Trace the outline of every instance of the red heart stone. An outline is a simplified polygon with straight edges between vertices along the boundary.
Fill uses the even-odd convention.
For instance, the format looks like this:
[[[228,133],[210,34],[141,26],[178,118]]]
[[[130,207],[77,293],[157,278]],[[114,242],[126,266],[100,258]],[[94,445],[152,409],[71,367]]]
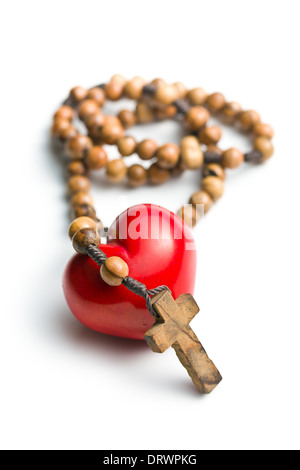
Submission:
[[[195,244],[190,230],[178,216],[161,207],[147,204],[135,206],[122,213],[109,228],[107,244],[100,244],[101,250],[108,256],[118,256],[125,260],[129,267],[129,275],[146,285],[150,289],[163,285],[167,285],[175,298],[184,293],[189,293],[193,294],[194,288],[196,268],[196,253]],[[71,258],[64,273],[63,286],[65,297],[72,312],[81,323],[94,330],[107,334],[128,338],[143,339],[145,333],[152,325],[154,320],[146,308],[144,299],[130,292],[125,286],[113,287],[108,286],[101,278],[99,272],[99,266],[88,256],[77,254]]]

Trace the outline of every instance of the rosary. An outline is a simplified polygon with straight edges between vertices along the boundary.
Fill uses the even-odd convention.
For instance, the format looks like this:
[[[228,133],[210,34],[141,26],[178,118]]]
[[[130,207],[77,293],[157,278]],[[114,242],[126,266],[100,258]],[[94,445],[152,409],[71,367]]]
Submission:
[[[64,275],[63,286],[66,299],[71,311],[79,321],[89,328],[109,335],[146,340],[153,352],[164,353],[171,345],[199,391],[208,395],[223,379],[190,326],[191,321],[200,310],[193,297],[196,269],[196,255],[195,244],[190,230],[224,193],[225,169],[233,169],[245,162],[255,164],[263,163],[273,155],[272,137],[274,133],[271,126],[262,122],[258,113],[253,110],[243,110],[237,102],[227,102],[222,93],[208,94],[200,87],[189,90],[180,82],[169,84],[159,78],[149,83],[140,77],[135,77],[129,81],[117,73],[107,84],[101,84],[89,89],[76,86],[55,114],[51,131],[53,139],[63,148],[67,158],[66,168],[67,188],[71,210],[71,222],[69,236],[77,254],[69,261]],[[107,179],[112,183],[122,183],[125,179],[132,188],[148,184],[157,185],[167,182],[169,178],[178,178],[186,170],[196,170],[202,174],[201,189],[190,196],[189,204],[183,206],[176,215],[159,206],[143,204],[132,207],[118,216],[108,230],[96,215],[90,191],[90,170],[105,170]],[[152,138],[139,141],[124,132],[134,125],[176,118],[181,123],[186,133],[178,145],[170,142],[160,146]],[[233,125],[253,138],[253,149],[245,154],[235,147],[223,151],[218,145],[222,135],[221,127],[208,124],[211,114],[227,125]],[[136,101],[135,111],[124,109],[115,116],[103,114],[103,107],[107,100],[116,101],[124,97]],[[109,160],[104,145],[117,145],[120,158]],[[141,160],[150,163],[126,165],[126,159],[136,153]],[[86,126],[86,134],[80,133],[73,123],[76,117]],[[107,237],[107,243],[101,244],[101,237]]]

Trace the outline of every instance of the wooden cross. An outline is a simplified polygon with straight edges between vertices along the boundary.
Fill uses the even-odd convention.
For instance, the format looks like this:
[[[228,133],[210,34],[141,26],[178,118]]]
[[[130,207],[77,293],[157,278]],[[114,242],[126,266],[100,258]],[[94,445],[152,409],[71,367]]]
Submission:
[[[204,349],[189,324],[199,311],[199,308],[192,295],[188,294],[183,294],[175,301],[169,291],[165,290],[152,297],[152,304],[158,316],[156,323],[146,332],[145,339],[153,352],[163,353],[172,345],[180,361],[187,371],[194,383],[201,393],[209,394],[221,382],[222,378],[219,372],[207,355]]]

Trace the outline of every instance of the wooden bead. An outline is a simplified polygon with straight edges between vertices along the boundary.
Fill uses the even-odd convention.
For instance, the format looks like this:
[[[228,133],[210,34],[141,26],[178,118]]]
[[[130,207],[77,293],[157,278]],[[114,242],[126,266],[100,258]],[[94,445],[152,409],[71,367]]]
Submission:
[[[161,168],[156,164],[158,163],[153,163],[148,170],[148,178],[150,183],[154,185],[157,185],[162,184],[168,181],[170,177],[170,172],[167,170]]]
[[[184,169],[193,169],[200,168],[203,164],[204,159],[203,154],[201,147],[197,138],[193,136],[187,136],[182,139],[180,143],[181,157],[181,164]]]
[[[156,153],[157,161],[158,166],[163,169],[170,169],[175,168],[179,160],[180,152],[180,150],[178,146],[172,143],[168,143],[158,148],[158,149]]]
[[[206,103],[210,110],[214,113],[221,111],[221,109],[225,106],[226,102],[224,95],[221,93],[217,92],[208,96]]]
[[[115,119],[109,119],[106,117],[104,124],[100,132],[100,137],[103,142],[109,145],[112,145],[116,143],[124,134],[124,130],[119,119],[115,117],[112,117]],[[109,118],[112,118],[111,115]]]
[[[77,87],[72,88],[70,92],[70,97],[77,103],[85,99],[87,96],[88,90],[80,86],[75,86]]]
[[[173,103],[178,97],[178,92],[175,86],[166,84],[167,85],[159,86],[156,92],[154,97],[157,102],[165,105],[169,105]]]
[[[141,159],[144,160],[149,160],[153,158],[158,148],[158,145],[156,141],[152,139],[145,139],[138,144],[136,148],[136,152]]]
[[[222,120],[228,124],[232,124],[242,110],[242,108],[240,104],[236,102],[227,102],[221,111],[221,116]]]
[[[207,127],[201,130],[199,134],[199,139],[202,143],[206,145],[215,144],[221,139],[222,135],[222,131],[220,127],[218,126],[210,126],[212,127]]]
[[[124,129],[128,129],[133,126],[136,122],[136,117],[135,113],[129,110],[124,110],[126,109],[122,110],[118,113],[118,117],[120,120]]]
[[[78,109],[77,108],[79,118],[84,121],[88,119],[90,116],[99,112],[99,107],[96,101],[95,101],[91,99],[86,99],[79,104]]]
[[[203,170],[203,178],[207,177],[208,176],[216,176],[220,178],[220,179],[224,181],[226,176],[225,173],[225,172],[221,165],[220,165],[216,163],[209,163],[211,164],[206,164]]]
[[[72,222],[69,227],[68,232],[69,238],[72,240],[73,237],[78,230],[85,228],[91,228],[96,230],[97,226],[96,222],[91,218],[89,217],[84,216],[82,217],[78,217],[74,220]]]
[[[148,123],[154,121],[155,117],[154,113],[150,106],[143,102],[144,101],[140,101],[137,103],[136,110],[136,114],[137,122],[144,123]]]
[[[162,120],[169,119],[177,114],[177,110],[175,106],[171,105],[161,108],[158,108],[154,110],[155,119],[158,120]]]
[[[201,106],[193,106],[188,112],[185,117],[186,121],[190,127],[192,131],[196,131],[198,130],[206,124],[210,116],[210,115],[206,108],[205,108]]]
[[[96,128],[99,129],[104,125],[105,121],[105,117],[103,113],[99,110],[97,112],[90,115],[85,119],[85,124],[89,131],[92,129]]]
[[[82,160],[74,160],[68,164],[66,171],[66,175],[69,179],[71,176],[78,175],[85,175],[86,173],[86,168]]]
[[[93,87],[95,88],[90,89],[87,94],[87,99],[90,99],[97,103],[98,106],[101,107],[104,105],[106,98],[105,92],[102,88],[98,87]]]
[[[237,121],[240,128],[244,131],[250,131],[256,123],[260,122],[260,116],[256,111],[252,110],[248,110],[240,113]]]
[[[64,143],[66,142],[77,135],[78,135],[78,131],[74,126],[70,124],[69,126],[61,130],[59,137],[60,141]]]
[[[71,207],[71,218],[74,219],[80,217],[85,217],[94,218],[96,217],[96,213],[95,209],[91,206],[87,204],[78,204]]]
[[[65,119],[69,121],[69,122],[72,121],[72,120],[74,116],[74,111],[70,106],[64,105],[60,107],[54,115],[54,120],[58,118],[61,119]]]
[[[267,124],[259,122],[254,125],[253,130],[254,134],[259,137],[264,137],[270,139],[272,139],[274,135],[274,131],[272,127],[268,124]]]
[[[188,92],[187,97],[191,104],[196,105],[202,105],[206,100],[208,95],[204,89],[200,87],[198,87],[193,89]]]
[[[172,85],[176,88],[177,94],[177,99],[184,99],[186,96],[188,92],[188,90],[186,86],[181,82],[176,82]]]
[[[109,257],[101,267],[100,272],[101,277],[108,285],[113,286],[120,286],[125,278],[129,275],[129,268],[126,262],[122,259],[116,256],[112,256],[114,257]]]
[[[66,151],[69,157],[73,159],[83,159],[89,150],[93,147],[93,143],[91,139],[87,136],[79,134],[69,140],[66,145]]]
[[[125,163],[123,159],[116,159],[107,163],[106,170],[106,175],[108,180],[112,183],[119,183],[125,179],[127,172],[127,168]]]
[[[120,99],[122,96],[124,91],[125,83],[127,83],[118,78],[116,78],[120,76],[114,76],[108,84],[106,85],[105,90],[107,98],[112,101],[116,101]]]
[[[200,212],[197,211],[194,206],[190,205],[186,205],[181,207],[177,213],[178,216],[190,227],[194,227],[199,220],[200,218]]]
[[[144,185],[147,181],[147,171],[143,166],[138,164],[133,164],[135,165],[130,166],[128,170],[128,182],[130,186],[134,187],[138,187]]]
[[[211,197],[207,192],[203,191],[196,191],[191,197],[189,201],[189,203],[193,205],[196,209],[197,204],[199,207],[199,205],[204,206],[204,214],[206,214],[210,209],[213,203],[213,201]]]
[[[257,137],[254,142],[254,146],[255,150],[258,150],[263,156],[263,160],[261,161],[264,161],[268,159],[272,156],[274,152],[274,148],[272,142],[268,139],[270,138],[261,137]]]
[[[53,137],[60,138],[64,129],[65,129],[70,127],[70,121],[66,119],[57,117],[59,118],[57,118],[55,119],[51,128],[51,134]]]
[[[214,153],[220,155],[224,154],[223,153],[223,150],[214,144],[209,144],[207,147],[206,152],[210,153]]]
[[[89,192],[88,191],[90,190],[91,186],[90,180],[85,176],[81,175],[75,175],[70,177],[67,183],[68,194],[72,194],[79,191]]]
[[[208,176],[202,180],[202,190],[206,192],[210,195],[213,200],[217,200],[218,199],[223,195],[224,191],[224,185],[223,181],[219,178],[214,176]]]
[[[151,84],[155,85],[156,87],[160,87],[166,85],[166,81],[164,79],[160,78],[156,78],[151,81]]]
[[[137,76],[129,80],[125,86],[124,91],[126,96],[131,99],[138,99],[142,96],[143,88],[146,82],[145,81],[142,77]]]
[[[128,156],[132,155],[135,151],[136,147],[137,144],[135,139],[133,137],[129,136],[126,136],[122,137],[118,140],[117,145],[119,151],[122,156]]]
[[[101,146],[93,146],[88,152],[85,159],[85,164],[86,162],[87,167],[93,170],[98,170],[104,167],[106,164],[108,160],[107,154],[103,147]]]
[[[99,235],[97,232],[96,228],[82,228],[77,231],[74,235],[72,239],[73,246],[75,250],[79,253],[84,254],[86,253],[86,248],[90,245],[100,246],[101,240]]]
[[[71,204],[72,206],[83,205],[93,206],[93,199],[89,193],[82,191],[77,191],[79,192],[75,192],[71,199]]]
[[[237,168],[239,166],[244,162],[244,155],[239,149],[235,148],[229,148],[228,150],[224,151],[221,162],[222,162],[223,167],[231,169]]]

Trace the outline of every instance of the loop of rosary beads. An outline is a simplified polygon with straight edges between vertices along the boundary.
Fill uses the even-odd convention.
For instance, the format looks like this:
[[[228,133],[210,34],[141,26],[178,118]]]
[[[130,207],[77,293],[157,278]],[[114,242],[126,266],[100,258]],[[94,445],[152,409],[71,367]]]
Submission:
[[[224,193],[225,170],[237,168],[244,162],[262,163],[273,155],[273,146],[271,140],[274,134],[271,126],[262,122],[258,113],[253,110],[243,110],[237,102],[227,102],[222,93],[207,94],[204,89],[199,87],[189,90],[180,82],[169,84],[160,78],[148,83],[139,76],[128,81],[120,75],[114,75],[108,83],[88,89],[78,86],[72,89],[67,99],[54,115],[52,130],[53,137],[63,145],[69,160],[66,170],[68,194],[71,202],[71,215],[74,220],[69,229],[69,235],[77,252],[84,253],[87,245],[100,243],[99,234],[103,235],[103,225],[96,215],[90,191],[89,171],[104,169],[108,180],[113,183],[120,183],[127,177],[130,187],[137,187],[149,183],[155,185],[164,183],[171,177],[179,176],[183,171],[202,168],[202,182],[200,190],[194,193],[189,200],[190,206],[184,206],[177,212],[189,225],[194,226],[201,217],[196,207],[201,203],[204,207],[204,214],[209,211],[214,201],[218,200]],[[174,118],[179,119],[187,132],[178,145],[169,142],[159,146],[156,141],[150,138],[137,142],[135,138],[124,132],[135,124],[154,122]],[[211,115],[252,135],[254,139],[253,150],[245,154],[235,147],[223,151],[218,146],[222,136],[222,129],[217,125],[209,126],[208,122]],[[106,100],[116,101],[124,97],[137,101],[135,111],[123,109],[115,116],[105,115],[102,110]],[[112,267],[104,265],[101,276],[107,281],[118,282],[126,272],[126,265],[122,271],[119,261],[113,260]],[[142,161],[153,161],[148,169],[138,163],[127,167],[126,159],[136,153]],[[109,160],[103,145],[116,145],[120,155],[118,159]],[[72,122],[77,116],[87,127],[87,135],[80,134]]]

